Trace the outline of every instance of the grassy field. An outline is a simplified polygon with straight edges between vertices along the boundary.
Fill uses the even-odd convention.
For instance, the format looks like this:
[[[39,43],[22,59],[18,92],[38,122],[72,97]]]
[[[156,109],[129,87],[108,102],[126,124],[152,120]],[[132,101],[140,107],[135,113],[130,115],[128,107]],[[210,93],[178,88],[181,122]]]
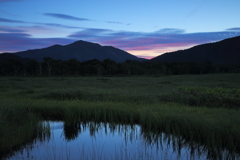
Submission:
[[[221,150],[227,149],[231,151],[235,152],[240,150],[240,113],[239,109],[240,105],[240,74],[211,74],[207,75],[183,75],[151,77],[39,77],[35,78],[25,77],[0,77],[0,152],[7,152],[30,141],[40,132],[42,135],[46,131],[45,126],[42,126],[37,123],[40,119],[55,119],[62,120],[70,124],[76,121],[89,121],[133,124],[140,124],[147,131],[152,131],[156,134],[162,132],[173,135],[180,136],[189,142],[196,143],[203,145],[210,150],[214,148]]]

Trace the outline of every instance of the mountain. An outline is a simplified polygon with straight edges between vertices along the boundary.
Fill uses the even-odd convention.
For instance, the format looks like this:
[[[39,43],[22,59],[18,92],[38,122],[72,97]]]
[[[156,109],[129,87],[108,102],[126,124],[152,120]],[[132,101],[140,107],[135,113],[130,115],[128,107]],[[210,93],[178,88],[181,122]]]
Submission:
[[[199,45],[193,47],[189,49],[166,53],[156,57],[150,60],[150,62],[156,61],[169,62],[181,62],[192,61],[200,63],[203,62],[210,61],[214,64],[240,64],[240,36],[236,37],[235,37],[223,40],[218,42]]]
[[[54,45],[46,48],[23,51],[15,53],[14,54],[19,56],[23,58],[28,58],[33,59],[39,61],[43,61],[44,56],[45,57],[49,57],[53,59],[59,60],[59,59],[63,60],[76,59],[81,62],[93,59],[97,59],[101,61],[108,58],[113,60],[117,62],[123,62],[129,59],[130,60],[136,60],[141,61],[144,59],[139,58],[124,51],[113,47],[111,46],[102,46],[96,43],[93,43],[80,40],[68,45],[63,46],[61,45]]]
[[[26,58],[21,58],[20,56],[9,53],[3,53],[1,54],[0,55],[0,62],[5,62],[11,60],[19,61],[23,63],[23,64],[27,64],[28,63],[30,59]]]

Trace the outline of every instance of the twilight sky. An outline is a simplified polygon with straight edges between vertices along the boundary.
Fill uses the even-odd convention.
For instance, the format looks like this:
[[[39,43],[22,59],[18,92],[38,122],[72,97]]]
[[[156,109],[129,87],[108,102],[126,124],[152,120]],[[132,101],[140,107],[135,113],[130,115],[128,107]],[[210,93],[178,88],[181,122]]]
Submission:
[[[189,48],[195,45],[217,41],[231,37],[240,36],[240,0],[0,0],[0,53],[7,52],[13,52],[47,47],[56,44],[66,45],[78,40],[82,40],[116,47],[124,50],[139,57],[150,58],[154,57],[166,52]]]

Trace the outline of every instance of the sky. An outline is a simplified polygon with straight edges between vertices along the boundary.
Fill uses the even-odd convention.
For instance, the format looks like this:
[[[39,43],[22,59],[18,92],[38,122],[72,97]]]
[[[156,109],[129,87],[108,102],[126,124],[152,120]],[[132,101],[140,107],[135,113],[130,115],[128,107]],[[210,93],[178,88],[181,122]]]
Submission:
[[[240,36],[240,0],[0,0],[0,53],[9,52],[11,53],[31,49],[38,49],[48,47],[56,44],[65,45],[81,40],[96,43],[105,46],[114,46],[136,56],[150,59],[164,53],[179,50],[186,49],[199,44],[210,43],[237,36]]]

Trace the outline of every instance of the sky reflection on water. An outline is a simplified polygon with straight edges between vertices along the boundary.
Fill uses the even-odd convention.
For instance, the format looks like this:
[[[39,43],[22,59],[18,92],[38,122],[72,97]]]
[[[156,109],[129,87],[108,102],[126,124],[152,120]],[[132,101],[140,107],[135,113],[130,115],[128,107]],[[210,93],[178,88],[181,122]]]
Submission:
[[[178,146],[173,140],[172,142],[173,137],[163,134],[159,136],[153,141],[146,140],[139,125],[112,125],[108,123],[96,123],[90,122],[83,124],[76,124],[73,126],[67,126],[62,122],[44,122],[51,127],[50,135],[46,135],[45,140],[41,142],[37,141],[20,152],[16,153],[10,160],[20,159],[25,160],[25,159],[42,160],[50,159],[51,160],[79,160],[88,159],[93,160],[103,159],[101,160],[114,159],[122,160],[129,159],[141,159],[145,160],[150,159],[164,159],[173,160],[177,159],[181,160],[194,159],[206,159],[206,153],[200,151],[192,154],[188,147],[189,146],[183,146],[178,150]]]

